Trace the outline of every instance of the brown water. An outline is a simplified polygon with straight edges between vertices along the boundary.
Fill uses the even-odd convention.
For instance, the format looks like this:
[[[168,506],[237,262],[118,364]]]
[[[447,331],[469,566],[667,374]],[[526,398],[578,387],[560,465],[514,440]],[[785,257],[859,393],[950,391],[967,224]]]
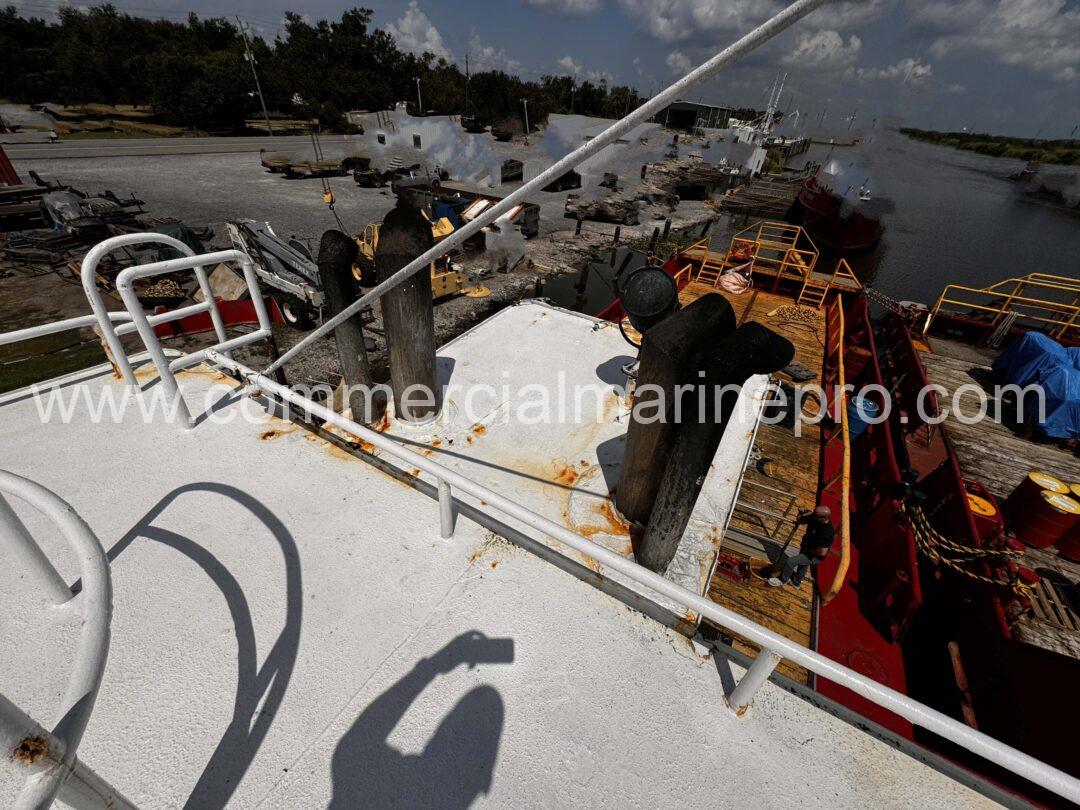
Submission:
[[[887,212],[880,216],[887,229],[881,245],[871,253],[848,258],[860,277],[893,298],[931,304],[947,283],[981,287],[1006,278],[1039,272],[1080,278],[1080,213],[1023,197],[1007,177],[1025,165],[1020,161],[989,157],[912,140],[893,131],[871,130],[853,147],[816,146],[795,161],[836,162],[857,188],[869,176],[873,208]],[[595,314],[612,301],[610,265],[596,262],[583,276],[573,274],[550,281],[543,294],[565,307]],[[714,245],[725,245],[732,227],[725,217],[713,227]],[[836,258],[823,255],[822,266],[831,267]]]
[[[854,147],[833,149],[831,156],[861,181],[869,175],[874,202],[893,209],[881,218],[887,229],[880,248],[851,262],[862,277],[893,298],[932,303],[945,284],[952,283],[980,287],[1002,279],[1039,272],[1080,278],[1080,213],[1024,198],[1007,176],[1024,167],[1021,161],[991,157],[912,140],[894,131],[875,130],[864,132],[862,142]],[[816,161],[826,161],[830,148],[814,145],[806,157]]]

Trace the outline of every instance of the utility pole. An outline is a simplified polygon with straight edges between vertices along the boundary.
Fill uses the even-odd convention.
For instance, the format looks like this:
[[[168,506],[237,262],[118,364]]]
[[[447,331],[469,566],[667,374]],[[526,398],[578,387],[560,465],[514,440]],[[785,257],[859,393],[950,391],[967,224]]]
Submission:
[[[527,99],[523,97],[522,100],[524,107],[525,131],[526,142],[527,142],[530,130],[529,129],[529,125],[527,107]]]
[[[465,90],[464,115],[469,116],[469,85],[470,81],[469,64],[469,56],[467,52],[465,56],[465,63],[466,83]]]
[[[269,136],[273,138],[273,133],[265,101],[256,68],[256,61],[251,46],[247,31],[246,23],[237,17],[238,26],[244,42],[245,52],[245,58],[250,64],[265,121],[268,129]]]
[[[576,90],[576,77],[571,77],[572,82],[570,112],[572,114],[574,109],[574,105]]]
[[[418,115],[421,116],[423,115],[423,108],[421,96],[420,83],[420,79],[418,76],[415,80],[417,85],[418,107]]]

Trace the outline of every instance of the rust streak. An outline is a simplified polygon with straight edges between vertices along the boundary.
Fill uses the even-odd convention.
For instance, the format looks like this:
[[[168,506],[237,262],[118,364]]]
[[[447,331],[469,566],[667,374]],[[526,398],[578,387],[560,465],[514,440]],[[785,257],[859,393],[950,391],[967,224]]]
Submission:
[[[487,426],[482,423],[475,423],[471,429],[471,433],[476,436],[481,436],[486,435],[487,431]]]
[[[579,554],[585,566],[595,573],[600,575],[600,565],[597,560],[596,560],[590,556],[583,554]]]

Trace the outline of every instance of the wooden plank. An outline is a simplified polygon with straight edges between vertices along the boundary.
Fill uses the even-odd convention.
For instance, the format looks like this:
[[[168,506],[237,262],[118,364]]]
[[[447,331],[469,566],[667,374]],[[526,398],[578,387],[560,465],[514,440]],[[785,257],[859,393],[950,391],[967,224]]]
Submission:
[[[1002,502],[1031,470],[1045,471],[1069,483],[1080,482],[1080,459],[1056,444],[1035,442],[1016,434],[1008,426],[986,418],[974,424],[965,424],[957,420],[949,401],[950,415],[940,428],[956,455],[963,475],[981,482]],[[1060,556],[1051,546],[1045,549],[1027,548],[1020,563],[1044,575],[1034,595],[1031,614],[1020,618],[1012,627],[1014,638],[1080,659],[1080,619],[1046,574],[1055,573],[1074,583],[1080,580],[1080,565]],[[961,385],[978,384],[989,396],[996,380],[989,365],[974,361],[972,352],[954,351],[939,337],[929,343],[949,355],[928,351],[920,352],[929,382],[942,386],[951,393]],[[959,401],[967,413],[974,414],[975,396],[973,392]]]
[[[955,451],[964,473],[983,482],[1000,501],[1006,498],[1031,470],[1044,470],[1068,482],[1080,482],[1080,459],[1056,445],[1036,443],[1013,433],[1006,425],[985,419],[970,425],[961,423],[952,414],[941,427]],[[992,373],[988,366],[933,353],[923,353],[922,358],[930,382],[942,386],[952,393],[962,385],[977,384],[990,396]],[[959,400],[967,414],[975,412],[976,395],[972,391]]]
[[[799,644],[810,646],[814,592],[813,584],[809,576],[798,589],[788,586],[774,589],[756,577],[745,583],[736,582],[718,572],[710,584],[708,592],[711,600],[735,610]],[[796,437],[791,429],[778,425],[760,425],[755,443],[777,473],[775,479],[753,467],[746,472],[743,498],[752,498],[753,482],[787,491],[794,495],[796,507],[811,509],[815,504],[819,473],[819,447],[820,429],[815,425],[803,425],[802,436]],[[792,341],[796,351],[795,359],[816,374],[810,382],[819,382],[825,343],[825,323],[823,318],[812,324],[768,314],[783,307],[794,307],[792,299],[756,289],[741,295],[732,295],[706,284],[693,282],[680,291],[680,299],[684,305],[707,293],[720,292],[730,301],[740,324],[753,320],[765,325]],[[784,660],[777,669],[787,676],[802,683],[808,683],[807,671]],[[756,655],[757,646],[736,637],[736,648]],[[732,521],[760,531],[760,527],[744,517],[736,516]],[[746,558],[738,550],[722,543],[721,550]],[[779,499],[757,489],[758,496],[768,500]],[[781,541],[787,534],[786,530],[780,533]]]

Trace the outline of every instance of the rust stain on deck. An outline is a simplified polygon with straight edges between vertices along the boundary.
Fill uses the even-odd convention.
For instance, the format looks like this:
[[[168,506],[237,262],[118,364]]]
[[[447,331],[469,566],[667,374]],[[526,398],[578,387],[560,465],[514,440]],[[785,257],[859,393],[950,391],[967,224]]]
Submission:
[[[486,435],[487,431],[487,427],[483,422],[479,422],[474,424],[470,430],[471,434],[478,436],[482,436]]]
[[[578,470],[564,462],[556,462],[555,471],[554,482],[566,486],[571,486],[576,483],[580,475]]]

